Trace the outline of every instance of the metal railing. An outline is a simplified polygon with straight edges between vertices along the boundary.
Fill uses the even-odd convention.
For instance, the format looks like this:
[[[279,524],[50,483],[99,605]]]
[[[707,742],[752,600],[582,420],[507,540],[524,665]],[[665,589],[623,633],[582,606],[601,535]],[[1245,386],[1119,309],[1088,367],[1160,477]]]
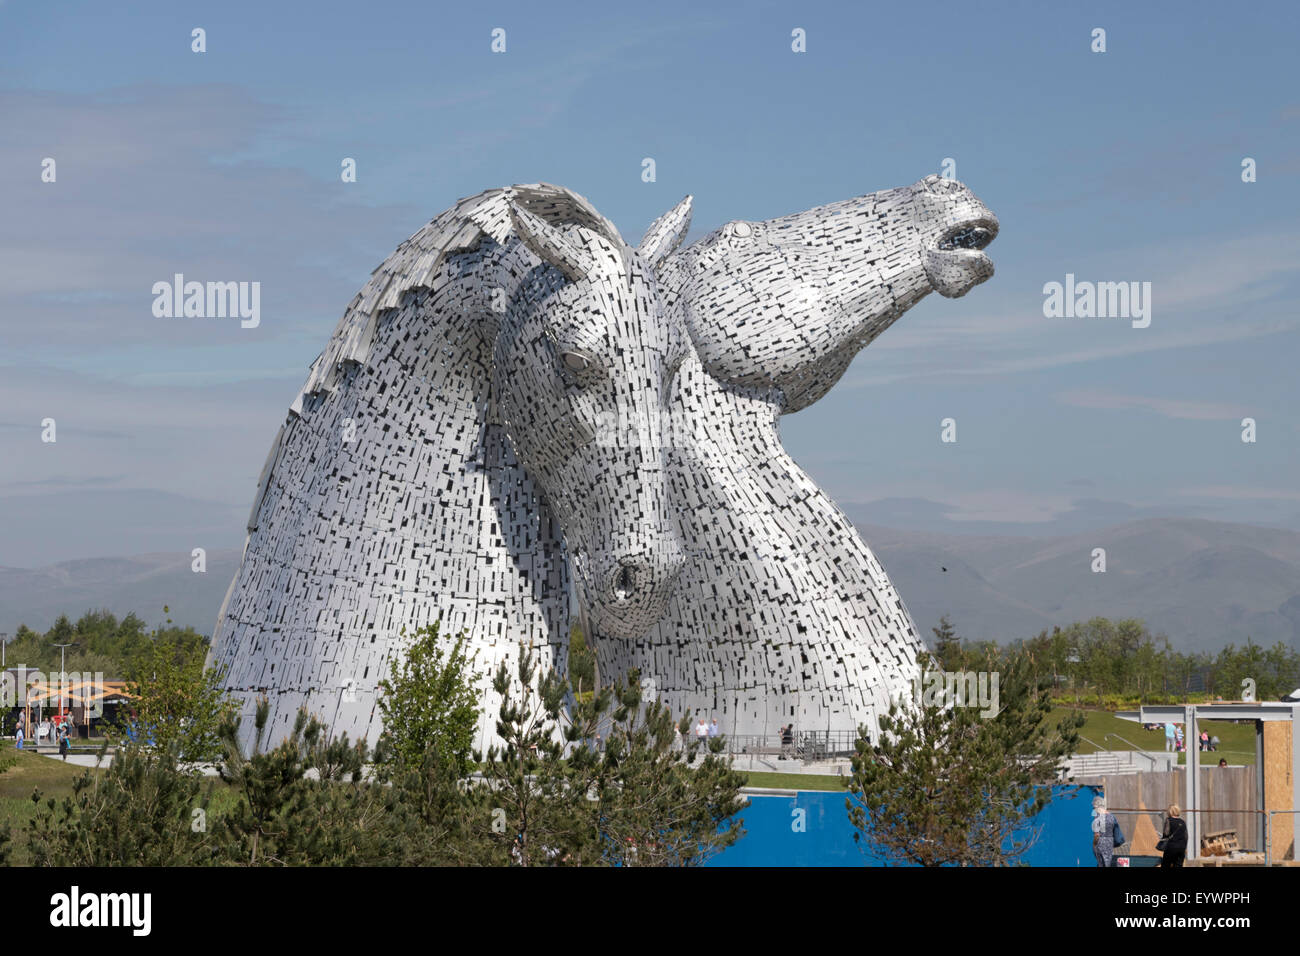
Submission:
[[[1113,738],[1118,739],[1126,743],[1132,748],[1131,752],[1134,752],[1142,756],[1151,761],[1153,769],[1160,763],[1156,758],[1128,740],[1120,735],[1113,733],[1108,733],[1104,735],[1103,739]]]
[[[772,756],[808,761],[824,760],[854,755],[857,733],[851,730],[829,731],[803,731],[795,730],[789,743],[784,743],[781,732],[773,732],[766,734],[739,734],[725,736],[726,752],[731,755]]]

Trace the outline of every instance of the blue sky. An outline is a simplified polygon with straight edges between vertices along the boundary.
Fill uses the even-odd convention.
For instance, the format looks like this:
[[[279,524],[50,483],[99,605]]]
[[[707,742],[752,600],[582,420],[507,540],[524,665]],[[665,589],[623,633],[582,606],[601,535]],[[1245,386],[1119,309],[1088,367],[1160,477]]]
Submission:
[[[917,180],[955,158],[957,175],[1000,216],[995,278],[958,301],[931,296],[860,355],[842,382],[821,402],[782,421],[783,440],[798,460],[854,517],[915,530],[1039,535],[1086,530],[1150,515],[1195,516],[1300,529],[1300,389],[1295,370],[1300,351],[1300,98],[1293,71],[1296,5],[990,3],[922,8],[905,4],[495,4],[488,8],[408,3],[50,5],[4,0],[0,5],[0,519],[0,565],[29,566],[82,557],[239,546],[258,471],[286,408],[351,296],[399,242],[460,197],[513,182],[556,181],[588,196],[632,240],[686,192],[695,195],[695,237],[733,218],[763,219]],[[173,275],[262,282],[262,324],[154,318],[151,285]],[[1117,319],[1044,319],[1042,286],[1069,273],[1091,281],[1151,281],[1154,313],[1146,330]],[[958,443],[939,443],[940,419],[957,418]],[[1239,441],[1241,418],[1258,419],[1257,443]],[[42,418],[57,419],[59,442],[40,443]],[[357,159],[358,182],[340,182],[342,158]],[[207,30],[207,53],[190,52],[192,28]],[[1258,182],[1241,182],[1242,157],[1257,160]],[[42,158],[57,160],[57,182],[40,182]],[[807,53],[790,51],[793,28],[807,30]],[[1093,28],[1107,30],[1107,52],[1090,52]],[[507,52],[489,51],[494,27],[506,29]],[[656,159],[657,182],[641,182],[642,158]]]

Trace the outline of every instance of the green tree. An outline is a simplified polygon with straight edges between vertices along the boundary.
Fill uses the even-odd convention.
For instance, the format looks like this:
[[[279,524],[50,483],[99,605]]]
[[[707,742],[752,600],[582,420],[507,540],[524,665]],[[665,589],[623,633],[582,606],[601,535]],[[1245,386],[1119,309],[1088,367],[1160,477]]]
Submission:
[[[468,780],[456,776],[446,761],[433,754],[418,770],[408,770],[382,789],[385,802],[376,844],[380,848],[376,863],[397,866],[467,866],[500,865],[505,862],[496,847],[492,846],[475,823],[486,812]]]
[[[931,629],[935,636],[933,654],[941,669],[953,669],[957,667],[962,655],[962,643],[947,615],[941,617],[939,625]]]
[[[597,666],[594,650],[589,646],[579,625],[575,623],[571,628],[568,652],[568,677],[576,700],[584,699],[594,691],[597,685]]]
[[[1074,714],[1054,722],[1049,688],[1037,686],[1027,651],[1007,652],[1000,666],[996,715],[988,716],[989,708],[956,705],[945,699],[897,703],[880,719],[878,735],[864,725],[857,740],[846,808],[857,839],[878,848],[890,861],[923,865],[1004,865],[1013,862],[1031,846],[1038,833],[1031,822],[1050,799],[1050,784],[1060,759],[1076,750],[1083,714]],[[923,669],[933,664],[928,654],[920,656]]]
[[[500,743],[491,747],[482,758],[482,784],[468,788],[472,832],[492,849],[492,860],[498,865],[532,866],[597,862],[600,855],[595,830],[587,826],[578,800],[585,799],[585,790],[571,786],[571,775],[557,731],[569,686],[554,672],[540,673],[529,650],[521,649],[514,681],[504,661],[494,676],[492,687],[501,700],[496,728]],[[609,690],[595,693],[603,703],[593,700],[584,707],[598,710],[608,706]]]
[[[18,627],[14,640],[9,643],[6,657],[9,664],[56,674],[64,660],[69,672],[101,672],[106,679],[122,678],[134,670],[141,656],[149,654],[154,643],[164,639],[183,659],[206,657],[209,639],[190,628],[177,628],[169,621],[151,633],[147,632],[143,621],[133,613],[118,621],[108,610],[91,610],[82,615],[74,625],[65,614],[44,635],[24,625]],[[76,643],[61,655],[56,643]]]
[[[606,748],[600,761],[586,774],[587,792],[596,798],[588,809],[594,814],[605,861],[624,866],[699,866],[744,835],[743,821],[737,816],[746,804],[739,791],[748,777],[733,771],[721,751],[725,745],[721,738],[714,738],[702,754],[698,738],[689,742],[685,758],[673,748],[677,732],[686,740],[690,726],[690,713],[675,725],[668,709],[657,702],[647,703],[639,720],[637,714],[642,691],[635,671],[626,684],[614,688],[618,706],[612,713]],[[698,755],[700,765],[692,767]]]
[[[212,783],[204,791],[199,778],[179,771],[175,752],[150,751],[134,746],[120,747],[107,771],[92,775],[88,770],[74,782],[73,793],[59,802],[50,797],[42,803],[40,791],[33,794],[37,812],[28,827],[28,844],[34,866],[180,866],[210,863],[214,849],[205,824]]]
[[[736,815],[743,805],[739,790],[747,778],[731,771],[722,754],[724,739],[712,739],[698,767],[692,766],[701,749],[697,741],[676,750],[677,731],[689,726],[689,713],[676,728],[667,709],[654,702],[642,704],[642,689],[635,671],[624,681],[580,695],[554,672],[540,674],[527,650],[521,653],[514,679],[503,664],[493,679],[502,701],[496,732],[503,743],[489,750],[482,772],[483,784],[469,789],[473,830],[494,849],[495,862],[517,865],[698,865],[738,839],[745,831]],[[571,660],[570,679],[579,683],[591,676],[581,665],[575,670]],[[563,702],[576,700],[566,714]]]
[[[225,756],[217,769],[239,798],[234,809],[218,818],[213,833],[224,861],[244,866],[355,865],[377,862],[383,851],[376,842],[382,832],[384,806],[379,786],[365,781],[362,773],[369,754],[363,740],[351,745],[346,736],[330,740],[323,724],[303,710],[299,712],[289,737],[268,752],[261,749],[269,713],[268,701],[261,700],[255,714],[255,737],[252,756],[243,756],[238,739],[239,720],[227,718],[220,727]]]
[[[393,662],[390,678],[380,681],[378,705],[384,728],[377,750],[377,759],[388,777],[421,770],[431,750],[448,762],[453,773],[461,777],[468,771],[479,714],[473,657],[467,654],[467,635],[464,631],[452,640],[440,635],[440,621],[417,630],[406,654]]]
[[[132,706],[137,737],[141,746],[156,753],[177,753],[183,760],[196,762],[214,760],[223,754],[219,729],[233,707],[221,685],[220,674],[214,669],[206,669],[203,657],[194,654],[185,642],[160,634],[135,659],[128,677],[129,692],[137,697]]]

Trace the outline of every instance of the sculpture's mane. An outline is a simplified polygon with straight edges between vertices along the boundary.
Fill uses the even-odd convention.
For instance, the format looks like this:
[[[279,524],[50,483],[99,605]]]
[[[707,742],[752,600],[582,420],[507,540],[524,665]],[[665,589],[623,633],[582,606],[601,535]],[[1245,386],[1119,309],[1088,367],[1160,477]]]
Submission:
[[[486,235],[504,250],[517,235],[509,210],[513,203],[555,225],[575,224],[592,230],[619,246],[623,243],[615,226],[598,212],[586,198],[566,188],[543,183],[492,189],[457,202],[399,245],[375,270],[347,307],[326,346],[310,367],[308,378],[289,408],[288,420],[305,419],[310,398],[335,392],[351,364],[363,366],[370,361],[381,316],[399,308],[408,293],[438,289],[447,283],[441,270],[448,255],[474,250]],[[286,433],[283,424],[273,441],[259,478],[246,528],[251,532],[258,528],[258,516]]]
[[[621,245],[617,229],[583,197],[563,187],[542,183],[489,190],[462,200],[439,215],[405,241],[378,267],[347,307],[327,345],[312,365],[307,381],[289,411],[301,417],[305,397],[335,391],[346,363],[367,364],[382,313],[399,308],[406,293],[436,288],[443,263],[449,254],[474,250],[485,235],[503,247],[516,235],[508,207],[513,202],[554,225],[575,224],[588,228]]]

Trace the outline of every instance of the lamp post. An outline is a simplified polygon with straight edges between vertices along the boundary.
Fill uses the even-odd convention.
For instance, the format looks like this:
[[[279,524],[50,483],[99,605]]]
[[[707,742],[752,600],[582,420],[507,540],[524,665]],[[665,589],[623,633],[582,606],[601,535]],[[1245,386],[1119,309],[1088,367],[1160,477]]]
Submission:
[[[63,691],[66,684],[66,672],[65,668],[66,656],[66,647],[80,646],[78,642],[76,642],[52,645],[60,648],[61,652],[60,687],[60,704],[59,706],[60,726],[62,726],[64,717],[64,698]]]

